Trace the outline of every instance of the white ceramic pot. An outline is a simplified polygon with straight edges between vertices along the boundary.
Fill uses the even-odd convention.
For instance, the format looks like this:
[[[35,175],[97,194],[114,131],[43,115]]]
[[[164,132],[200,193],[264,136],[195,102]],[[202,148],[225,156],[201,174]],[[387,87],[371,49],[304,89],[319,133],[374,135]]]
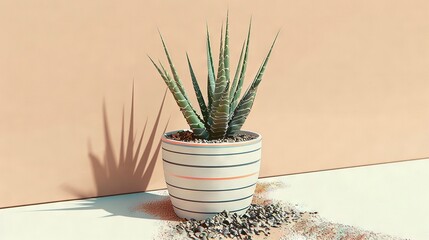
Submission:
[[[162,153],[164,172],[167,187],[175,212],[179,217],[189,219],[193,218],[199,220],[208,218],[224,210],[241,215],[245,213],[252,201],[253,196],[260,169],[262,139],[260,135],[254,132],[242,131],[240,132],[256,135],[256,139],[242,142],[228,143],[194,143],[172,140],[164,137],[175,132],[166,133],[162,138]]]

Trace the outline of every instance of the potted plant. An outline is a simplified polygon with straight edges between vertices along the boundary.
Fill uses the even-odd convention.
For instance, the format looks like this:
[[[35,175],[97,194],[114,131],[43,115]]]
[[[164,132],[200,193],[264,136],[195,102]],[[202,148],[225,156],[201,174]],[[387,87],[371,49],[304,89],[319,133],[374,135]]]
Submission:
[[[162,138],[162,155],[165,178],[169,194],[176,214],[182,218],[205,219],[225,210],[241,215],[245,213],[251,203],[260,169],[262,138],[260,134],[254,132],[240,130],[243,124],[250,113],[256,94],[278,34],[275,38],[253,81],[240,99],[247,64],[251,25],[249,27],[247,37],[243,44],[237,69],[231,82],[230,75],[230,62],[228,18],[227,16],[224,38],[222,26],[218,69],[215,74],[209,33],[207,29],[207,62],[208,66],[207,95],[207,104],[202,94],[188,55],[187,60],[193,85],[200,109],[201,115],[194,108],[191,103],[174,66],[162,36],[161,39],[171,72],[171,76],[161,62],[157,64],[149,57],[155,67],[173,95],[190,128],[189,130],[181,130],[165,133]]]

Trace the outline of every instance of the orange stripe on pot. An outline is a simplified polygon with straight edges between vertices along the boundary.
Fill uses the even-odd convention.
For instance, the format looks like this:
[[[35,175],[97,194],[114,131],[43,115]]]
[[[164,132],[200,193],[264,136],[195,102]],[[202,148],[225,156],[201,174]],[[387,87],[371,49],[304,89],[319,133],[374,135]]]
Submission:
[[[173,174],[171,174],[172,176],[185,179],[196,180],[215,180],[213,181],[220,180],[228,180],[244,178],[252,176],[258,174],[258,172],[254,172],[254,173],[238,176],[228,177],[214,178],[200,177],[184,176]]]

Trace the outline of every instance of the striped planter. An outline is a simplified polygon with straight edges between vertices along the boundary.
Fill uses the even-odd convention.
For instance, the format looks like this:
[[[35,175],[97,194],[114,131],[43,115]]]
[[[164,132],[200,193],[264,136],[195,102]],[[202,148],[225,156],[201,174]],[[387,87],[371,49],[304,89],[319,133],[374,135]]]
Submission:
[[[241,215],[245,213],[251,203],[256,184],[259,174],[261,155],[261,147],[262,143],[260,135],[252,132],[242,131],[244,133],[255,134],[257,138],[249,141],[232,143],[192,143],[172,140],[164,137],[175,132],[166,133],[162,138],[162,152],[164,172],[166,182],[168,190],[175,212],[179,217],[189,219],[193,218],[199,220],[208,218],[224,210]]]

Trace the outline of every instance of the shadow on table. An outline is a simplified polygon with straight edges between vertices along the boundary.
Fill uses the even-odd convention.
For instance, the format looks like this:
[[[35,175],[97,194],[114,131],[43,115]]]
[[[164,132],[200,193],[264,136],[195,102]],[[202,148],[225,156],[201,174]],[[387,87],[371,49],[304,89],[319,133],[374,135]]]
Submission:
[[[107,212],[101,216],[102,218],[109,217],[119,216],[137,218],[171,220],[175,220],[173,209],[163,208],[161,214],[148,210],[146,206],[157,205],[171,205],[168,195],[155,194],[151,193],[142,192],[140,193],[135,193],[101,197],[77,200],[73,207],[42,210],[40,211],[69,211],[92,210],[103,210]]]
[[[109,128],[106,107],[103,103],[103,117],[105,144],[105,151],[103,157],[98,156],[93,153],[89,144],[89,157],[96,186],[96,194],[89,194],[68,185],[63,186],[64,190],[72,194],[78,198],[87,198],[91,196],[105,196],[96,198],[83,199],[79,207],[54,210],[81,210],[102,209],[111,214],[106,216],[125,216],[130,217],[159,218],[166,214],[147,213],[145,204],[156,203],[161,203],[167,206],[170,205],[168,196],[157,195],[150,193],[134,193],[145,191],[153,174],[155,166],[161,147],[161,140],[155,142],[155,138],[166,96],[167,91],[165,91],[157,117],[146,144],[141,155],[142,142],[146,131],[147,121],[137,143],[134,127],[134,88],[133,86],[130,118],[128,134],[125,147],[124,112],[122,116],[121,137],[119,154],[115,155],[111,137],[111,132]],[[163,130],[163,134],[168,126],[168,121]],[[150,156],[152,148],[154,148],[154,153]],[[164,211],[174,211],[168,208]],[[130,192],[134,194],[124,194]]]

